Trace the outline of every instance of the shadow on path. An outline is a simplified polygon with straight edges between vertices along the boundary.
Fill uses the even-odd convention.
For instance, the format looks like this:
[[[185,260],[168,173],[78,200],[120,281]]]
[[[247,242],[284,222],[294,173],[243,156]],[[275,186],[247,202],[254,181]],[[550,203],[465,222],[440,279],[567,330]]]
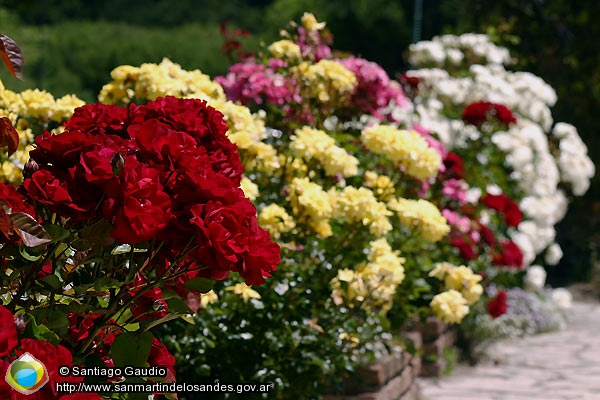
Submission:
[[[490,361],[483,361],[475,367],[458,366],[449,377],[420,379],[421,395],[420,400],[600,400],[600,304],[596,302],[575,302],[569,314],[569,325],[566,330],[529,337],[498,342],[487,351]]]

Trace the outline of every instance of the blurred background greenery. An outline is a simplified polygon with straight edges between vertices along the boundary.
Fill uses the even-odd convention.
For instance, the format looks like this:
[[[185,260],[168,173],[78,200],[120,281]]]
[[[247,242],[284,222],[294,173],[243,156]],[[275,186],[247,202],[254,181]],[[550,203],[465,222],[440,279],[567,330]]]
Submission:
[[[219,22],[230,20],[232,26],[248,30],[253,36],[243,41],[246,50],[257,50],[261,41],[268,42],[276,38],[280,29],[291,19],[298,19],[304,11],[311,11],[321,20],[325,20],[334,36],[336,49],[355,53],[379,63],[393,76],[410,68],[403,55],[411,42],[445,33],[481,32],[490,34],[497,43],[509,48],[519,61],[515,67],[537,74],[556,89],[559,100],[553,110],[554,120],[572,123],[577,127],[596,165],[600,165],[600,70],[598,38],[600,34],[600,2],[593,0],[250,0],[147,0],[143,2],[130,0],[0,0],[0,32],[12,37],[23,50],[25,61],[24,81],[18,81],[0,68],[0,78],[7,88],[18,91],[28,88],[46,89],[57,97],[72,92],[91,103],[115,66],[124,64],[139,65],[145,62],[157,63],[166,56],[186,69],[199,69],[212,76],[226,73],[230,61],[220,50],[223,41],[219,29]],[[559,266],[549,269],[549,284],[560,285],[590,279],[600,241],[600,179],[597,173],[586,196],[572,203],[568,215],[558,227],[558,240],[565,254]]]

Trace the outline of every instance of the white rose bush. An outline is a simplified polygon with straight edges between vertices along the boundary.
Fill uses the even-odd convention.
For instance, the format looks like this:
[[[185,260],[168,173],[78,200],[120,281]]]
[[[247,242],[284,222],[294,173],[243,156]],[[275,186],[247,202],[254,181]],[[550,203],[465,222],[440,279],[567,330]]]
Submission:
[[[464,34],[460,36],[446,35],[412,45],[408,52],[409,61],[414,68],[406,73],[405,80],[413,85],[413,110],[407,117],[435,132],[450,151],[458,153],[471,176],[469,194],[470,201],[482,201],[503,214],[508,225],[507,238],[517,256],[522,281],[516,283],[546,301],[558,303],[552,310],[564,310],[570,303],[566,289],[544,289],[546,272],[541,265],[557,265],[563,255],[560,245],[555,242],[555,225],[565,216],[570,198],[584,195],[596,170],[588,155],[586,147],[573,125],[553,120],[551,110],[557,99],[555,91],[540,78],[530,73],[509,70],[513,61],[507,49],[497,46],[484,34]],[[491,318],[498,317],[493,326],[502,324],[501,315],[515,314],[522,289],[506,287],[509,300],[500,281],[500,286],[490,285],[486,294],[492,298],[488,305],[488,313],[472,313],[465,329],[470,338],[494,337]],[[553,323],[511,329],[510,336],[547,330],[564,325],[564,321]],[[534,319],[531,314],[544,314],[542,307],[531,309],[520,317]],[[480,220],[489,220],[489,213],[485,212]],[[398,110],[396,114],[405,114],[406,110]]]

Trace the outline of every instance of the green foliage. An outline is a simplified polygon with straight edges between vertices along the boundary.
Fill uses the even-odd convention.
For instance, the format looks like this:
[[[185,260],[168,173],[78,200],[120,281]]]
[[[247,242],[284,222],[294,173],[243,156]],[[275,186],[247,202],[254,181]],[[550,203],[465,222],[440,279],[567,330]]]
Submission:
[[[126,64],[137,65],[145,63],[159,63],[165,56],[189,70],[199,68],[204,72],[212,76],[224,73],[228,65],[228,59],[219,51],[222,41],[217,24],[207,25],[189,24],[167,29],[149,27],[131,26],[123,23],[105,22],[64,22],[56,25],[35,27],[14,25],[5,31],[21,46],[25,60],[24,83],[10,77],[8,71],[0,71],[0,78],[6,87],[12,90],[21,91],[27,88],[45,89],[57,97],[67,94],[74,93],[88,102],[97,101],[96,95],[109,79],[109,72],[117,66]],[[0,22],[7,20],[14,21],[14,16],[0,9]]]
[[[144,365],[149,355],[152,343],[153,337],[150,332],[136,333],[138,332],[128,332],[117,336],[111,348],[110,354],[116,366],[137,365]]]
[[[458,350],[454,347],[448,346],[443,349],[443,357],[446,363],[446,365],[443,371],[443,375],[447,376],[452,374],[452,373],[456,367],[458,360]]]
[[[264,384],[274,383],[280,398],[312,398],[335,388],[357,363],[369,363],[368,354],[374,352],[373,342],[382,337],[385,327],[383,319],[368,315],[361,310],[335,306],[330,300],[331,292],[328,284],[338,270],[327,262],[327,256],[314,243],[315,248],[307,248],[303,251],[284,250],[283,260],[275,274],[262,285],[253,289],[260,293],[261,299],[244,299],[229,289],[234,282],[230,277],[227,287],[222,281],[217,283],[215,290],[219,297],[217,302],[202,308],[194,318],[195,324],[191,325],[181,321],[171,321],[161,327],[165,343],[178,360],[176,365],[178,381],[212,384],[217,379],[221,382],[248,382]],[[361,342],[357,344],[345,338],[343,333],[361,331]],[[305,257],[306,252],[313,255],[309,258]]]

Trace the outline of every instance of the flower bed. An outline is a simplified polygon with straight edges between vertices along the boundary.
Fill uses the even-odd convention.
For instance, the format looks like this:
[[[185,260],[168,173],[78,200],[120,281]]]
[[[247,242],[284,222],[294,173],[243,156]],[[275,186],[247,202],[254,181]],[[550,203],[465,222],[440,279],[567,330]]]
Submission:
[[[341,391],[345,394],[339,395],[324,395],[324,400],[395,399],[406,400],[418,400],[419,387],[416,378],[422,374],[422,359],[420,355],[413,355],[409,350],[399,348],[393,353],[383,357],[373,364],[367,367],[360,367],[356,369],[355,373],[343,381]],[[403,332],[402,336],[405,341],[405,348],[420,349],[422,345],[422,333],[418,330],[408,332]]]
[[[19,94],[0,89],[1,132],[9,146],[3,157],[6,182],[0,186],[0,237],[3,268],[0,315],[5,323],[0,340],[1,374],[26,350],[48,365],[49,384],[39,393],[51,398],[70,398],[55,391],[58,363],[120,367],[126,364],[165,366],[169,372],[159,380],[147,377],[123,381],[149,383],[181,381],[203,384],[246,382],[276,386],[280,398],[310,397],[330,393],[331,398],[416,398],[418,370],[440,374],[444,350],[454,341],[457,324],[472,347],[494,339],[492,333],[515,322],[522,334],[560,328],[562,311],[545,305],[541,263],[557,263],[562,253],[554,240],[554,225],[565,213],[569,194],[582,195],[594,170],[574,127],[551,121],[552,89],[537,77],[503,69],[509,53],[477,35],[438,38],[411,48],[411,62],[423,66],[394,82],[378,64],[356,57],[339,57],[331,49],[332,38],[324,23],[307,13],[282,32],[282,38],[232,66],[226,75],[212,79],[198,70],[188,71],[167,59],[158,64],[117,67],[99,95],[100,103],[82,106],[74,96],[58,100],[38,90]],[[413,333],[413,345],[398,353],[399,329],[415,319],[423,323],[424,345]],[[0,394],[16,393],[7,386],[0,386]],[[425,355],[411,356],[421,346]]]

